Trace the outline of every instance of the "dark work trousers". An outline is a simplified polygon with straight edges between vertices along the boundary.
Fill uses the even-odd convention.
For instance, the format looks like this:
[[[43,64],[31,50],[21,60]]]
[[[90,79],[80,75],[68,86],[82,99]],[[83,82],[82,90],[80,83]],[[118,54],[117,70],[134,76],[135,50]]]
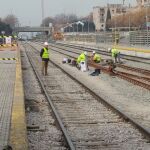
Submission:
[[[43,75],[47,75],[48,65],[49,60],[42,60],[42,73]]]

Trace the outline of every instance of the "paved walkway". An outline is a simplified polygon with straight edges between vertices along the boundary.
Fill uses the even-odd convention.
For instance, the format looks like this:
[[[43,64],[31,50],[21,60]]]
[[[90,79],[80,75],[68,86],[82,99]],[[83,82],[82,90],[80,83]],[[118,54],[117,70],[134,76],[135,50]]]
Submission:
[[[16,61],[14,60],[0,60],[0,145],[2,146],[7,145],[8,140],[9,136],[9,131],[11,118],[11,114],[12,104],[14,92],[15,81],[16,67]],[[10,51],[6,50],[4,51],[0,51],[0,58],[15,58],[16,56],[16,51]]]

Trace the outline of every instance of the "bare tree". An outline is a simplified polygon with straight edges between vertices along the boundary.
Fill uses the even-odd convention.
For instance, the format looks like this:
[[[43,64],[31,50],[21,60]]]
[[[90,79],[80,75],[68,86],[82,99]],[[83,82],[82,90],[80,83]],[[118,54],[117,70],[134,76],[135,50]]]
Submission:
[[[15,15],[11,14],[7,15],[3,20],[3,22],[9,25],[10,25],[11,28],[13,28],[18,25],[19,22],[17,17]]]
[[[131,12],[126,12],[128,13],[124,14],[114,17],[110,20],[107,21],[107,26],[110,28],[115,27],[115,23],[117,27],[128,27],[129,25],[129,16],[130,18],[130,23],[131,27],[139,27],[143,25],[146,21],[146,17],[145,19],[146,13],[146,9],[144,8],[140,8],[142,9],[138,9]]]
[[[42,22],[41,26],[45,26],[48,27],[50,23],[54,24],[55,20],[51,17],[46,17]]]
[[[74,22],[78,20],[78,17],[74,14],[68,14],[68,15],[61,13],[63,14],[59,14],[54,17],[55,23],[58,24],[63,24],[70,23]]]
[[[49,26],[49,23],[52,23],[56,31],[57,31],[62,27],[67,25],[67,23],[70,23],[75,22],[79,19],[78,18],[75,14],[69,14],[67,15],[63,13],[61,14],[59,14],[54,17],[48,17],[43,20],[41,26],[46,25],[44,26]]]

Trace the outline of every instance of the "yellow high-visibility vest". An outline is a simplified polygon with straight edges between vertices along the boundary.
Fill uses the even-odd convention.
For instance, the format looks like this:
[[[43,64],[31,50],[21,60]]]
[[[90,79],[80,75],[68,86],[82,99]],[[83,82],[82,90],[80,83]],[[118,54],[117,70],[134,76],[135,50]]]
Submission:
[[[49,54],[48,49],[44,48],[43,47],[44,51],[42,57],[43,58],[49,58]]]

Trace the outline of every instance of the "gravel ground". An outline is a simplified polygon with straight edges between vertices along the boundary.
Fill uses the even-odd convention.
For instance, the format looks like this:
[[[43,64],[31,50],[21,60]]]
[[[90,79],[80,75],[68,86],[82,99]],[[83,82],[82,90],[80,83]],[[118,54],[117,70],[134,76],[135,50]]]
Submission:
[[[66,64],[65,65],[61,64],[62,60],[65,56],[59,54],[52,51],[51,52],[51,59],[54,61],[63,68],[76,78],[78,79],[87,86],[90,87],[99,95],[104,99],[109,102],[113,104],[129,115],[133,118],[135,119],[148,129],[150,129],[150,92],[147,90],[126,81],[122,79],[116,77],[114,78],[102,73],[99,77],[91,77],[88,72],[81,72],[77,70],[77,69]],[[139,63],[135,63],[135,67],[139,67]],[[36,45],[39,49],[40,49],[40,46]],[[140,65],[143,66],[143,64]]]
[[[64,65],[61,64],[63,57],[62,55],[58,54],[52,52],[52,60],[58,64],[66,70],[76,78],[89,87],[90,87],[99,95],[104,99],[118,107],[134,118],[139,122],[149,129],[150,129],[150,102],[150,93],[149,91],[119,78],[115,77],[111,77],[107,75],[102,73],[100,76],[96,77],[91,77],[88,72],[81,72],[74,68],[66,64]]]
[[[116,115],[104,107],[95,99],[87,91],[74,81],[64,74],[61,71],[50,64],[48,69],[49,75],[44,78],[43,79],[52,98],[53,99],[61,117],[63,120],[67,129],[71,135],[72,138],[75,143],[77,149],[94,149],[125,150],[128,148],[129,150],[136,149],[144,149],[149,148],[150,145],[145,141],[141,139],[141,135],[129,123],[125,123]],[[39,65],[39,61],[36,61],[37,69]],[[58,55],[52,54],[57,58],[58,58]],[[31,55],[35,55],[34,53]],[[144,145],[142,144],[144,141]]]
[[[40,87],[36,78],[29,63],[27,59],[24,51],[22,47],[22,64],[23,74],[24,88],[25,94],[26,112],[28,128],[28,133],[29,149],[32,150],[51,150],[49,149],[56,150],[65,150],[64,143],[62,136],[62,133],[56,126],[54,118],[52,117],[52,113],[48,106],[48,104],[44,96],[41,91]]]

